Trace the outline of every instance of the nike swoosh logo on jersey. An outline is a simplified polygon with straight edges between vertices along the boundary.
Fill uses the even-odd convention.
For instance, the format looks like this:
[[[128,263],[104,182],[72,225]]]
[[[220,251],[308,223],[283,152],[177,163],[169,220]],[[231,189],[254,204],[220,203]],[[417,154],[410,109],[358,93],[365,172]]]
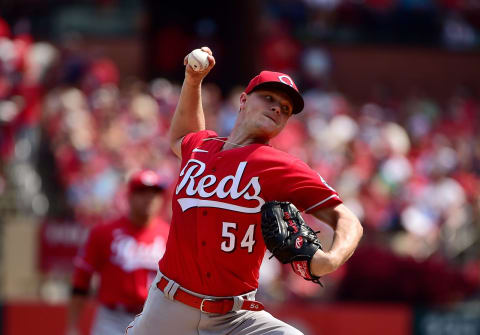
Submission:
[[[199,149],[200,148],[196,148],[191,152],[198,152],[207,153],[208,151],[207,150]]]

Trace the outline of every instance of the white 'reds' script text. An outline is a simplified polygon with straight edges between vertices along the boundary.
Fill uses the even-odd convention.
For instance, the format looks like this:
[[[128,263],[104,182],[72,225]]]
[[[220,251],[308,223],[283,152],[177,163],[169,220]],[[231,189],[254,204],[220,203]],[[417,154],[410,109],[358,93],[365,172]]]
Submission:
[[[258,177],[252,177],[245,187],[239,191],[239,187],[247,162],[240,162],[235,174],[226,176],[217,182],[217,177],[209,174],[201,175],[205,172],[206,164],[196,159],[190,159],[186,164],[180,173],[181,180],[177,186],[176,191],[177,196],[186,186],[185,194],[189,196],[188,198],[180,198],[177,200],[183,211],[193,207],[212,207],[225,209],[245,213],[258,213],[265,202],[259,195],[261,191],[261,187],[259,183]],[[207,200],[214,195],[220,199],[224,199],[230,197],[233,201],[241,197],[252,202],[254,207],[244,207],[221,201]]]

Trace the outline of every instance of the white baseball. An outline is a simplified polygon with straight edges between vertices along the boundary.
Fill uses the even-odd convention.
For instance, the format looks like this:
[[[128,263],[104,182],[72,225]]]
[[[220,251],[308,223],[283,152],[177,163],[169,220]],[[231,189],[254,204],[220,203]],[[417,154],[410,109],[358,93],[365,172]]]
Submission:
[[[202,71],[206,69],[209,66],[208,53],[199,49],[194,49],[188,56],[188,64],[192,67],[194,71]]]

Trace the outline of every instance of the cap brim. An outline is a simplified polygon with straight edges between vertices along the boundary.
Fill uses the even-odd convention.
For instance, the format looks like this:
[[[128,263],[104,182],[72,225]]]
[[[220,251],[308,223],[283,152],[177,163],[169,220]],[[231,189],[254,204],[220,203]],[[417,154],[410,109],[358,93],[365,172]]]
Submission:
[[[251,92],[261,89],[276,89],[284,92],[290,96],[293,105],[293,109],[292,114],[298,114],[303,110],[304,106],[304,102],[303,98],[299,92],[289,85],[278,82],[264,82],[254,87]]]

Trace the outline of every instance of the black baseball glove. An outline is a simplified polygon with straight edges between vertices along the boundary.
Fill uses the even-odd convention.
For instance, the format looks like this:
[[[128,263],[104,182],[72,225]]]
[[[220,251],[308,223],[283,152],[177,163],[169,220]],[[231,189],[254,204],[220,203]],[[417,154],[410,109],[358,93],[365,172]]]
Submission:
[[[313,275],[310,270],[310,263],[316,251],[322,248],[321,244],[317,237],[315,232],[306,224],[297,208],[292,203],[286,202],[272,201],[264,204],[261,209],[262,219],[261,225],[263,237],[267,248],[281,263],[285,264],[290,263],[295,273],[307,280],[312,281],[323,286],[319,280],[320,277]]]

